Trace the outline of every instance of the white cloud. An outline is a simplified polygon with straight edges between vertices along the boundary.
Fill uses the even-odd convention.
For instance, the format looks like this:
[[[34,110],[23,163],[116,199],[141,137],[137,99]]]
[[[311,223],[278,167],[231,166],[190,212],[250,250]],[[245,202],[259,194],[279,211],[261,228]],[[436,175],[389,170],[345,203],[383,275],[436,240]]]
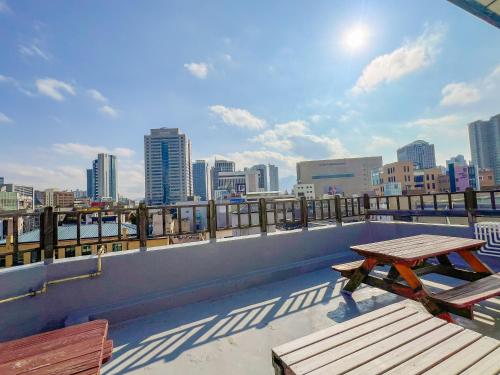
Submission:
[[[69,94],[74,96],[75,92],[74,88],[69,84],[65,82],[50,78],[40,79],[36,80],[36,85],[39,93],[46,96],[50,97],[55,100],[59,101],[63,101],[65,99],[64,94]]]
[[[108,101],[108,100],[102,93],[95,89],[89,89],[88,91],[87,89],[87,94],[93,99],[99,102],[103,103],[107,103]]]
[[[412,121],[406,124],[409,127],[416,127],[414,126],[423,127],[437,127],[457,125],[464,125],[463,118],[457,115],[446,115],[444,116],[427,118],[423,118]]]
[[[5,76],[0,74],[0,83],[4,83],[12,85],[12,86],[20,92],[28,96],[34,96],[34,95],[31,91],[24,88],[18,81],[11,77]]]
[[[8,116],[1,112],[0,113],[0,123],[11,123],[12,121]]]
[[[8,5],[5,0],[0,0],[0,13],[9,13],[11,11]]]
[[[442,98],[440,104],[445,106],[456,105],[461,105],[478,102],[481,98],[479,90],[473,86],[465,83],[452,83],[445,86],[442,90]]]
[[[311,133],[307,122],[303,121],[292,121],[275,125],[273,129],[270,129],[250,139],[250,141],[259,143],[267,149],[278,150],[285,152],[289,155],[299,156],[303,159],[313,159],[317,158],[321,159],[341,157],[345,157],[350,154],[344,147],[339,139],[331,137],[315,135]]]
[[[379,136],[372,136],[370,142],[367,144],[366,149],[367,151],[372,152],[382,153],[386,148],[390,147],[394,147],[396,144],[395,140],[391,138],[387,137]]]
[[[209,65],[203,62],[198,63],[192,62],[193,63],[188,63],[184,64],[184,67],[194,76],[201,79],[205,79],[207,77],[209,69]]]
[[[488,75],[472,82],[456,82],[448,84],[442,89],[442,98],[439,105],[446,106],[456,106],[465,105],[494,98],[497,99],[500,95],[500,65],[497,65]],[[498,100],[494,103],[497,104]]]
[[[360,112],[359,112],[355,110],[348,110],[348,111],[342,114],[339,118],[339,122],[343,123],[347,123],[360,116]]]
[[[232,60],[232,56],[228,54],[224,54],[223,57],[223,59],[227,62],[231,62]]]
[[[332,117],[328,115],[312,114],[314,115],[309,116],[309,120],[313,123],[318,123],[325,120],[328,120]]]
[[[125,160],[118,160],[118,187],[120,195],[133,199],[137,199],[144,198],[144,162],[142,161]]]
[[[266,124],[265,120],[259,118],[253,115],[248,111],[244,109],[234,108],[230,108],[220,105],[215,105],[210,107],[210,111],[217,115],[222,119],[224,123],[238,127],[256,130],[265,128]]]
[[[437,54],[446,29],[441,25],[436,25],[432,27],[426,27],[424,33],[415,40],[407,42],[399,48],[389,53],[377,57],[370,62],[363,70],[355,85],[351,90],[352,93],[357,94],[374,90],[379,85],[397,80],[406,75],[423,68],[433,63]]]
[[[112,107],[108,105],[105,105],[101,107],[100,106],[99,111],[102,113],[110,117],[116,117],[118,116],[118,112]]]
[[[36,42],[34,42],[29,45],[19,45],[19,51],[22,55],[32,57],[39,57],[47,61],[50,60],[50,55],[45,52],[38,46]]]
[[[102,146],[93,146],[84,144],[76,143],[57,143],[52,146],[53,151],[57,153],[67,155],[71,155],[81,157],[88,159],[95,158],[98,153],[106,153],[115,155],[118,157],[129,158],[136,154],[134,150],[127,148],[120,147],[112,149],[107,148]]]

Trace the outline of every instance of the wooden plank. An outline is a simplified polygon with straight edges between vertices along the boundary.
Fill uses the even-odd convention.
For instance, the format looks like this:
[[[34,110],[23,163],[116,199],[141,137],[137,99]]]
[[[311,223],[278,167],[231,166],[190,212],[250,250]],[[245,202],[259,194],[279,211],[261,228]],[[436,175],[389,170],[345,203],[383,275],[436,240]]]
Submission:
[[[43,367],[52,366],[60,362],[67,361],[73,358],[77,358],[92,353],[96,353],[97,362],[97,366],[100,366],[101,361],[104,338],[99,339],[94,338],[83,341],[47,352],[42,353],[21,359],[0,364],[0,373],[17,373],[13,371],[28,373],[31,371],[37,371],[37,374]]]
[[[343,287],[342,292],[351,293],[363,282],[366,277],[377,264],[377,260],[373,258],[366,258],[363,262],[361,266],[355,271],[353,273],[350,277],[348,283]]]
[[[75,334],[86,331],[95,329],[98,327],[102,327],[104,330],[104,335],[107,335],[108,324],[107,320],[96,320],[84,323],[59,329],[27,337],[6,342],[0,344],[0,350],[14,350],[19,347],[22,347],[28,343],[33,344],[42,342],[53,339],[53,338],[68,335]]]
[[[465,330],[448,339],[405,362],[386,373],[388,375],[404,374],[407,375],[420,374],[434,367],[448,358],[470,345],[481,337],[481,334],[470,330]]]
[[[102,364],[106,363],[111,359],[113,350],[113,341],[111,340],[106,340],[103,347],[102,360]]]
[[[466,307],[478,302],[500,295],[500,273],[499,273],[471,282],[462,285],[445,291],[434,294],[431,298],[441,302],[458,307]]]
[[[500,347],[500,341],[494,339],[489,337],[483,336],[478,340],[445,360],[439,364],[433,367],[424,374],[429,375],[441,375],[445,373],[459,373],[466,370],[474,364],[496,349]]]
[[[272,349],[273,354],[278,357],[285,355],[294,351],[315,343],[329,337],[343,332],[371,321],[403,309],[409,309],[405,306],[397,303],[370,312],[359,316],[350,320],[319,331],[278,346]]]
[[[416,339],[417,338],[428,333],[445,324],[444,320],[433,318],[432,319],[412,327],[402,328],[400,332],[389,337],[384,340],[376,342],[375,344],[362,346],[362,349],[358,350],[350,355],[334,361],[327,365],[310,372],[311,375],[328,375],[341,374],[354,369],[373,359],[391,351],[398,347]],[[364,338],[369,341],[371,337]]]
[[[414,315],[419,315],[414,309],[404,309],[394,313],[369,322],[334,336],[325,339],[301,349],[288,354],[281,357],[282,362],[289,366],[335,348],[350,341],[368,334],[373,338],[378,335],[374,332],[379,330],[379,336],[382,335],[388,336],[389,332],[400,327],[417,324],[425,320],[431,319],[428,315],[419,316],[411,318]]]
[[[105,336],[103,334],[103,329],[99,328],[96,329],[58,337],[47,341],[34,343],[28,342],[24,347],[18,347],[14,350],[0,350],[0,364],[10,362],[12,361],[29,357],[54,350],[84,341],[92,339],[100,339]]]
[[[484,375],[496,375],[500,373],[500,348],[497,348],[495,351],[491,352],[486,356],[463,372],[462,371],[461,375],[475,375],[479,374]]]
[[[446,324],[412,341],[366,363],[349,372],[349,375],[362,375],[369,374],[374,375],[386,372],[419,354],[464,330],[462,327],[452,324]]]
[[[359,260],[351,262],[335,265],[331,266],[332,269],[339,272],[350,271],[351,271],[355,270],[361,266],[363,262],[363,260]]]

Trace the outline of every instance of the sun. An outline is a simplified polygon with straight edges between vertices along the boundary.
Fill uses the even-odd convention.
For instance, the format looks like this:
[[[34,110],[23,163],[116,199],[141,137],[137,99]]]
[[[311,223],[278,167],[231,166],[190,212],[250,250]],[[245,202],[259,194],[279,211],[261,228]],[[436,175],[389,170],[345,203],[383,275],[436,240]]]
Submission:
[[[343,35],[342,38],[342,45],[346,50],[354,52],[363,49],[367,44],[369,36],[369,30],[365,25],[359,24],[351,26]]]

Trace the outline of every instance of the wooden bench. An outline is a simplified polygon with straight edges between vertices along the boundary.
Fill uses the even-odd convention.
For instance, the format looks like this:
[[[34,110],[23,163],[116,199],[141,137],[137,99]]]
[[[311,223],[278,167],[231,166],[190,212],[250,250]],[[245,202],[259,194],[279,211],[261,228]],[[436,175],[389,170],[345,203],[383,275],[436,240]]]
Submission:
[[[107,339],[108,323],[105,319],[93,321],[56,330],[11,341],[0,344],[0,374],[64,374],[95,375],[100,373],[101,365],[110,360],[113,347],[113,341]]]
[[[359,260],[346,263],[331,266],[332,269],[341,273],[342,276],[348,278],[353,273],[360,267],[362,266],[363,260]]]
[[[418,374],[422,373],[438,375],[459,373],[489,375],[497,375],[500,370],[500,341],[494,339],[437,318],[426,312],[421,312],[410,306],[398,303],[368,313],[284,344],[272,349],[272,360],[276,375],[330,375],[347,373],[352,374]]]
[[[472,319],[473,313],[472,309],[473,305],[484,300],[495,297],[500,295],[500,273],[497,273],[478,280],[464,284],[448,290],[433,294],[431,298],[439,304],[445,306],[447,310]]]

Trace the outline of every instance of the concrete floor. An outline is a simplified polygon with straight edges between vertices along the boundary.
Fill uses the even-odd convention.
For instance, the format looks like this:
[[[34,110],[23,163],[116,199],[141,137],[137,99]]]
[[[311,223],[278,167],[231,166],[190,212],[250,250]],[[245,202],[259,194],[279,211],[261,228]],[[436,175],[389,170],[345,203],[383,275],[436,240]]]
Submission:
[[[103,368],[103,374],[264,374],[274,374],[271,362],[271,348],[278,345],[384,306],[401,301],[422,308],[419,304],[368,286],[363,286],[354,293],[353,300],[344,298],[339,292],[346,281],[328,268],[278,282],[254,288],[216,300],[193,304],[130,321],[111,327],[110,336],[114,341],[115,348],[112,360]],[[476,308],[476,317],[473,321],[457,318],[456,323],[490,336],[500,339],[500,299],[495,299],[484,302]],[[430,288],[446,289],[446,285],[454,285],[455,281],[441,276],[431,275],[427,278]]]

